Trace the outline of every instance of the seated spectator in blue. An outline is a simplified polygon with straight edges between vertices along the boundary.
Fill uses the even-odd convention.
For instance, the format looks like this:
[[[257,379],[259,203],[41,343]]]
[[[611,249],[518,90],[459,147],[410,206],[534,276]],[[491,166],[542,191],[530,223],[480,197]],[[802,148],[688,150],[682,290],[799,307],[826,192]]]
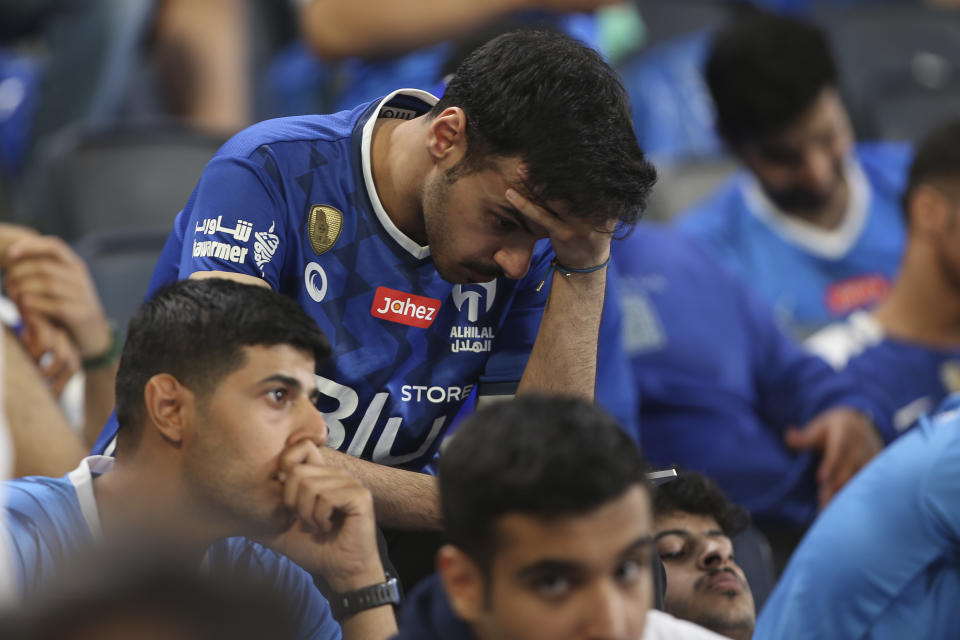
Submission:
[[[27,598],[57,580],[72,555],[89,547],[140,539],[161,540],[194,553],[198,570],[203,564],[214,576],[246,571],[271,579],[300,613],[298,638],[341,638],[341,630],[310,574],[324,578],[335,593],[344,594],[387,582],[378,552],[371,495],[361,482],[346,472],[317,462],[328,432],[315,405],[314,366],[330,352],[329,343],[315,323],[293,300],[264,288],[216,279],[179,282],[160,292],[133,317],[117,375],[117,415],[120,426],[116,458],[88,456],[77,469],[61,478],[33,477],[5,482],[3,517],[20,594]],[[392,610],[384,605],[368,609],[339,607],[345,638],[385,638],[396,629]],[[257,537],[266,547],[238,535]]]
[[[899,205],[909,153],[907,146],[885,143],[853,145],[850,121],[838,93],[838,70],[826,38],[819,28],[794,18],[759,13],[743,19],[720,31],[713,41],[706,67],[706,80],[716,107],[718,133],[745,168],[679,219],[680,227],[704,239],[712,251],[744,278],[776,313],[779,321],[798,335],[805,335],[856,310],[877,303],[889,289],[905,240]]]
[[[910,170],[904,206],[908,229],[906,246],[899,274],[887,299],[873,312],[857,312],[844,322],[823,329],[808,340],[807,346],[840,369],[845,367],[881,402],[885,402],[894,426],[899,432],[909,428],[919,416],[930,412],[951,392],[960,391],[960,122],[959,118],[937,127],[918,146],[916,156]]]
[[[624,347],[631,359],[640,407],[641,448],[654,466],[675,464],[707,474],[718,483],[734,502],[747,508],[763,531],[775,525],[794,530],[794,543],[825,502],[895,434],[881,419],[873,426],[869,418],[880,411],[845,375],[836,372],[821,358],[808,354],[778,327],[769,308],[698,241],[672,228],[641,223],[630,236],[613,244],[613,264],[619,277],[625,326]],[[603,340],[618,339],[602,326]]]
[[[749,527],[750,518],[746,510],[730,502],[719,487],[708,478],[695,472],[685,472],[656,488],[653,497],[654,526],[657,549],[666,571],[665,611],[679,618],[689,620],[734,640],[749,640],[752,636],[756,615],[752,593],[745,574],[734,558],[734,546],[731,538]]]
[[[451,40],[504,18],[536,26],[549,26],[575,38],[594,48],[599,48],[598,30],[594,16],[588,12],[618,0],[510,0],[506,2],[440,3],[428,7],[418,0],[365,2],[304,0],[300,12],[301,32],[313,55],[319,56],[316,65],[332,64],[332,104],[328,105],[330,111],[345,110],[388,94],[399,86],[435,91],[443,76],[442,69],[452,50]]]
[[[466,420],[447,445],[440,460],[439,479],[443,516],[449,543],[437,553],[437,574],[413,590],[403,610],[399,640],[555,640],[561,638],[606,638],[622,640],[645,638],[717,638],[714,634],[651,609],[654,592],[651,567],[654,556],[650,494],[645,476],[646,462],[614,419],[583,400],[567,397],[527,395],[483,408]]]
[[[921,418],[917,426],[884,451],[851,481],[817,520],[803,540],[757,620],[756,637],[786,640],[805,638],[822,640],[854,638],[889,639],[918,638],[955,638],[960,627],[960,459],[960,396],[954,394],[942,405],[939,414]]]

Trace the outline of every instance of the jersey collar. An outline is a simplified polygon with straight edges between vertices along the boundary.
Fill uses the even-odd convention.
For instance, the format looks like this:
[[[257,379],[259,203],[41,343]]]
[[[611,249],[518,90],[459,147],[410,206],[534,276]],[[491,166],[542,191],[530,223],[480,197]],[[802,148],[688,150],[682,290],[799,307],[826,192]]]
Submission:
[[[92,539],[96,542],[102,541],[103,537],[101,522],[93,488],[94,474],[99,475],[109,471],[113,468],[115,460],[111,457],[95,455],[83,459],[78,467],[68,474],[68,478],[75,489],[82,514],[90,532]]]
[[[415,89],[400,89],[386,96],[377,106],[375,110],[364,125],[362,131],[361,148],[362,170],[367,193],[375,213],[381,224],[393,240],[416,259],[424,259],[430,256],[429,246],[422,246],[398,229],[385,210],[375,188],[372,172],[371,149],[372,136],[375,124],[383,108],[398,96],[408,96],[418,99],[430,107],[437,103],[438,98],[427,92]]]
[[[866,224],[871,195],[866,177],[858,161],[851,155],[845,163],[844,169],[849,188],[848,206],[838,229],[826,230],[787,214],[768,198],[755,176],[749,172],[742,173],[740,185],[748,210],[758,219],[789,242],[802,248],[813,255],[826,259],[835,260],[842,258],[850,251],[859,239]]]

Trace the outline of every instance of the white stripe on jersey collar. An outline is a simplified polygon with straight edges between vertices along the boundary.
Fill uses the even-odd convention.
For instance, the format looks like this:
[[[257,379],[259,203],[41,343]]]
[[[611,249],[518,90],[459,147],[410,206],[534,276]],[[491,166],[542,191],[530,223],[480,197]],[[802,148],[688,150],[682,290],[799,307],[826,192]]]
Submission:
[[[860,238],[866,224],[871,195],[870,186],[858,161],[851,155],[845,163],[844,171],[849,183],[849,199],[842,223],[835,230],[826,230],[786,214],[767,197],[754,175],[748,171],[742,172],[740,186],[748,209],[753,215],[791,243],[818,257],[835,260],[842,258],[849,253]]]
[[[405,95],[417,98],[432,106],[437,102],[438,98],[427,92],[415,89],[400,89],[386,96],[379,104],[376,111],[364,125],[361,144],[362,168],[366,188],[375,213],[388,234],[404,249],[417,259],[423,259],[430,256],[429,246],[421,246],[398,229],[385,210],[375,188],[373,179],[371,158],[370,154],[373,130],[380,110],[391,100],[398,95]]]

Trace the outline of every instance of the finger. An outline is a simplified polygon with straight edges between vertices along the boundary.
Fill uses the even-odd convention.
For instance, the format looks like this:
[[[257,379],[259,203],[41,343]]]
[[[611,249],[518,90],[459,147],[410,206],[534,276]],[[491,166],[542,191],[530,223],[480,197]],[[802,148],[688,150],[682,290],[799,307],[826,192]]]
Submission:
[[[353,498],[358,490],[362,491],[363,487],[353,477],[334,475],[313,475],[308,471],[304,473],[294,473],[295,494],[287,505],[302,519],[321,532],[330,532],[336,524],[333,520],[335,510],[349,515],[358,511]]]
[[[281,453],[279,458],[278,465],[281,472],[288,473],[297,465],[306,464],[319,465],[323,465],[323,459],[319,451],[317,444],[311,439],[301,439],[295,443],[286,447]]]
[[[822,452],[823,458],[817,474],[818,483],[836,487],[839,478],[842,474],[842,466],[848,455],[847,439],[844,433],[842,424],[836,424],[825,430],[827,435]]]
[[[27,259],[37,258],[50,259],[65,262],[80,260],[73,250],[62,240],[55,236],[27,236],[9,246],[6,256],[9,261],[16,262]]]
[[[290,446],[294,445],[302,440],[306,440],[314,443],[319,448],[325,448],[327,441],[327,428],[324,423],[322,430],[315,426],[305,426],[297,429],[286,439],[286,445]]]
[[[320,466],[313,464],[298,463],[289,467],[282,472],[280,479],[284,486],[284,504],[291,509],[296,507],[298,494],[301,490],[301,485],[308,479],[320,480],[327,478],[334,480],[341,480],[345,478],[354,480],[352,476],[339,469],[327,466]]]
[[[545,234],[552,236],[555,232],[563,227],[564,221],[556,214],[540,206],[528,199],[512,188],[508,188],[505,193],[505,197],[517,211],[535,225],[541,226]]]
[[[822,422],[815,421],[802,428],[791,428],[786,431],[784,435],[784,440],[787,445],[795,450],[801,450],[822,449],[824,437]]]

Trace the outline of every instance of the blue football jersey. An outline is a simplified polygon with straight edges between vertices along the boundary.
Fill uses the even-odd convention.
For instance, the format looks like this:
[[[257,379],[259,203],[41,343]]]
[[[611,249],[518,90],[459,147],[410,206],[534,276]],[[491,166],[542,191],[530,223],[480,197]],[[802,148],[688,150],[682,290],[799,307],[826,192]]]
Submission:
[[[748,171],[741,171],[719,187],[716,192],[677,220],[681,228],[698,236],[731,268],[736,272],[775,310],[778,320],[796,334],[805,336],[855,310],[873,305],[886,294],[896,273],[905,239],[903,218],[899,201],[905,182],[910,153],[907,146],[891,143],[859,144],[852,158],[847,162],[845,174],[850,188],[848,209],[839,228],[828,232],[784,214],[767,198],[756,179]]]
[[[794,553],[757,620],[754,638],[837,640],[855,638],[877,640],[912,638],[955,638],[960,624],[960,554],[960,396],[951,396],[934,417],[922,417],[918,426],[881,452],[846,484],[815,522]]]
[[[112,469],[113,458],[93,456],[83,460],[78,468],[61,478],[27,477],[4,482],[2,491],[5,501],[1,508],[15,581],[21,597],[28,598],[55,581],[70,557],[101,541],[103,537],[93,486],[94,477]],[[267,578],[299,614],[297,640],[340,640],[341,629],[333,618],[328,603],[316,588],[310,575],[284,556],[242,537],[219,540],[208,548],[202,568],[212,576],[227,578],[240,575]]]
[[[836,373],[825,361],[807,353],[778,327],[769,309],[695,239],[668,227],[640,223],[634,233],[613,245],[613,261],[621,286],[607,294],[620,296],[624,319],[623,348],[629,357],[639,402],[641,443],[646,456],[656,466],[680,465],[712,476],[735,502],[748,508],[755,517],[789,522],[804,527],[816,515],[815,459],[810,454],[791,451],[782,440],[787,427],[802,426],[825,409],[844,405],[875,415],[880,412],[846,375]],[[618,338],[601,324],[601,342]],[[887,424],[877,421],[886,438],[893,437]]]
[[[335,115],[285,118],[259,123],[233,137],[212,159],[176,223],[150,283],[148,298],[161,286],[199,271],[230,271],[262,278],[275,290],[294,298],[317,322],[332,342],[333,356],[318,369],[316,379],[332,448],[383,464],[418,470],[427,466],[448,426],[477,383],[485,394],[511,393],[520,379],[534,341],[549,289],[551,251],[548,240],[538,242],[527,277],[520,280],[501,278],[485,284],[453,285],[442,279],[431,260],[429,247],[420,246],[397,229],[385,211],[374,187],[370,163],[370,143],[376,118],[413,118],[426,112],[436,99],[427,93],[409,90]],[[94,450],[99,452],[117,429],[113,419]]]
[[[933,348],[888,337],[874,317],[866,311],[852,313],[844,322],[828,326],[812,336],[805,342],[808,349],[824,358],[837,369],[845,369],[883,407],[898,433],[910,428],[920,416],[931,413],[949,394],[960,391],[960,348]]]

